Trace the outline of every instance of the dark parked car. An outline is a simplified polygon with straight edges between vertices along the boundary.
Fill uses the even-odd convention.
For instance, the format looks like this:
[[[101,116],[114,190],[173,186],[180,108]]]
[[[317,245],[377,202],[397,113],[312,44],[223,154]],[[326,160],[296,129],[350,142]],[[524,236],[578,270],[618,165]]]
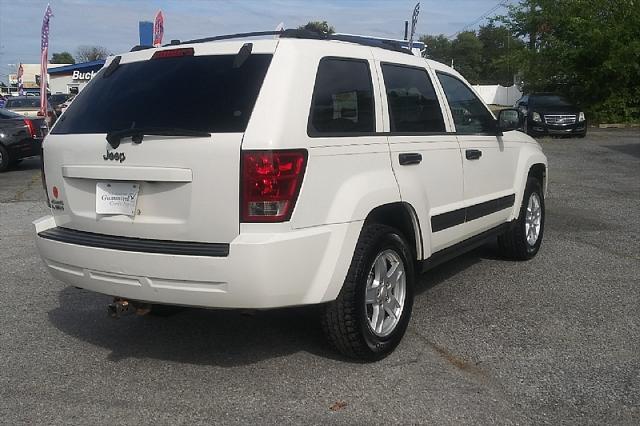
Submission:
[[[18,163],[25,157],[39,156],[41,152],[42,141],[46,133],[47,128],[43,118],[28,118],[13,112],[4,109],[0,109],[0,172],[6,171],[9,167]]]
[[[61,105],[65,103],[72,95],[69,94],[57,93],[49,96],[48,99],[49,103],[54,110],[57,116],[60,116],[62,111],[61,110]]]
[[[525,132],[533,136],[554,135],[574,135],[580,137],[585,137],[587,130],[587,122],[584,113],[577,107],[565,98],[559,95],[551,93],[535,93],[526,95],[517,101],[515,106],[524,115],[524,128]]]

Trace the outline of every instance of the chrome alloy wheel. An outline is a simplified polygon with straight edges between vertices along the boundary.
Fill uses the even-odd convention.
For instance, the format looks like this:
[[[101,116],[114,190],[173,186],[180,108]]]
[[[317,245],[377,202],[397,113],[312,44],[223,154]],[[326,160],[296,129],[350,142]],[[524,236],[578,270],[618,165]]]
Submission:
[[[385,337],[391,334],[399,322],[404,307],[406,296],[406,277],[405,266],[401,257],[393,250],[388,249],[380,252],[374,261],[368,276],[365,293],[365,308],[369,326],[375,335],[379,337]]]
[[[538,240],[540,233],[541,225],[542,211],[540,199],[537,193],[533,192],[531,194],[527,205],[525,221],[525,231],[528,244],[532,247],[535,245]]]

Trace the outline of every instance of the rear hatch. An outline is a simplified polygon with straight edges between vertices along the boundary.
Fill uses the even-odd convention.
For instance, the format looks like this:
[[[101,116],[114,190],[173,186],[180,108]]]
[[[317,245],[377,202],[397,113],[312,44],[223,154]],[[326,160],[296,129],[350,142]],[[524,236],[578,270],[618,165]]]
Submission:
[[[243,42],[207,43],[139,51],[111,59],[76,98],[56,124],[44,143],[44,158],[47,188],[57,226],[100,234],[174,241],[230,242],[239,234],[239,184],[241,143],[277,43],[273,40],[253,42],[252,51],[246,48],[239,54]]]

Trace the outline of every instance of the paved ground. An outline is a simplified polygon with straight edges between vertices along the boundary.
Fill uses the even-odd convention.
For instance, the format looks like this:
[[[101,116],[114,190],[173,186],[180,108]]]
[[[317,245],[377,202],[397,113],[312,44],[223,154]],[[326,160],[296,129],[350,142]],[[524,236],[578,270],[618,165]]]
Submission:
[[[546,139],[542,141],[551,164],[547,230],[539,257],[525,264],[500,260],[490,245],[436,269],[421,278],[412,321],[402,345],[389,357],[378,364],[354,364],[327,350],[311,311],[285,310],[247,315],[236,312],[188,310],[170,318],[134,317],[112,320],[105,316],[106,297],[67,287],[48,276],[35,252],[30,221],[44,214],[37,161],[25,161],[19,170],[0,175],[0,423],[65,423],[80,424],[127,423],[341,423],[532,424],[565,422],[575,424],[640,424],[640,179],[640,133],[628,131],[594,131],[584,140]],[[347,404],[336,412],[329,408],[338,401]]]

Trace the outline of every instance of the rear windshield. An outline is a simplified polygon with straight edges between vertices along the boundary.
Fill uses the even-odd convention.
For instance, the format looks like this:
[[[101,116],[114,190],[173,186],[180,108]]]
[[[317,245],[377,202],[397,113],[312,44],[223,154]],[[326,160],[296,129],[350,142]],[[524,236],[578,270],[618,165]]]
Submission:
[[[272,57],[265,54],[254,54],[234,65],[235,55],[199,56],[155,59],[119,65],[107,78],[104,68],[74,100],[53,129],[53,134],[90,133],[107,133],[111,131],[133,128],[176,128],[217,133],[244,132]]]
[[[31,98],[9,99],[5,102],[5,108],[9,109],[9,108],[13,109],[20,108],[40,108],[40,97],[29,97]]]

